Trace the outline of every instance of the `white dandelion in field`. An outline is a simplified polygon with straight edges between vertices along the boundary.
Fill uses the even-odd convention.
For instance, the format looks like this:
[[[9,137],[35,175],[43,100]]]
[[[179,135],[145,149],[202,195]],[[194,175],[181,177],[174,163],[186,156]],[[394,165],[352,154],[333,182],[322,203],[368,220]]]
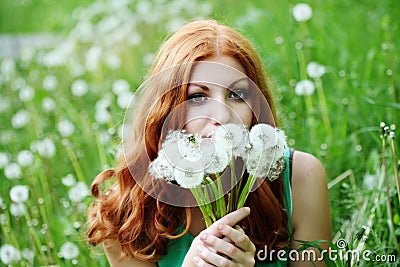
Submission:
[[[22,250],[22,257],[28,261],[28,262],[33,263],[35,255],[34,251],[28,248],[26,248]]]
[[[62,137],[67,137],[71,136],[74,132],[75,128],[71,121],[70,121],[67,119],[62,119],[62,120],[58,122],[57,127],[58,132],[59,132]]]
[[[3,168],[9,164],[10,160],[8,154],[4,152],[0,152],[0,169]]]
[[[301,22],[309,20],[312,17],[313,13],[311,8],[308,4],[302,3],[295,5],[293,9],[293,16],[296,21]]]
[[[377,185],[378,181],[377,177],[376,176],[369,173],[365,174],[363,181],[364,186],[366,190],[371,191],[375,189]]]
[[[74,82],[71,86],[71,90],[74,96],[80,97],[88,93],[89,87],[86,81],[82,80],[83,79],[79,79],[75,81]]]
[[[19,91],[22,87],[26,85],[26,80],[23,78],[21,77],[18,77],[14,78],[11,82],[11,89],[14,91]]]
[[[12,187],[10,191],[10,197],[13,202],[18,203],[22,203],[27,201],[29,197],[29,187],[24,185],[17,185],[13,187]]]
[[[121,67],[121,58],[115,53],[107,53],[104,59],[105,64],[112,69],[117,69]]]
[[[126,109],[134,98],[134,93],[127,91],[120,93],[118,96],[117,102],[118,106],[122,109]]]
[[[6,244],[0,247],[0,258],[3,264],[8,265],[21,260],[20,252],[13,246],[9,244]]]
[[[312,78],[316,79],[321,77],[325,74],[326,70],[326,68],[322,65],[315,62],[311,62],[307,65],[306,70],[308,75]]]
[[[99,139],[100,143],[104,145],[109,143],[111,139],[111,135],[106,131],[103,131],[99,133]]]
[[[61,178],[62,184],[66,186],[70,187],[76,184],[76,182],[75,178],[73,174],[67,174],[66,176]]]
[[[34,161],[34,156],[32,152],[28,150],[23,150],[19,152],[17,156],[17,160],[19,164],[19,165],[24,167],[32,165]]]
[[[26,85],[22,87],[19,92],[19,99],[24,102],[31,100],[32,100],[35,94],[33,87],[29,86],[30,85]]]
[[[28,111],[24,110],[21,110],[12,116],[11,123],[13,127],[13,128],[18,129],[22,128],[27,125],[30,121],[30,115]]]
[[[14,75],[16,70],[16,66],[15,61],[11,58],[5,58],[1,63],[0,67],[0,71],[3,77],[4,77],[6,81],[10,80],[13,75]]]
[[[112,90],[115,95],[118,95],[122,93],[130,90],[130,86],[128,82],[126,80],[122,79],[117,79],[119,80],[114,81],[112,86]]]
[[[74,259],[78,257],[80,252],[78,246],[71,242],[66,242],[61,246],[59,254],[60,256],[61,257],[65,259],[68,260]]]
[[[7,111],[10,108],[11,104],[10,106],[10,101],[7,97],[0,95],[0,113],[3,112]]]
[[[20,166],[16,163],[9,163],[4,169],[4,175],[9,179],[17,179],[21,178],[21,170]]]
[[[45,90],[49,91],[53,91],[57,88],[58,84],[58,80],[56,76],[52,75],[47,75],[43,80],[43,81],[42,85]]]
[[[44,111],[48,112],[52,111],[56,108],[56,104],[54,100],[52,98],[48,97],[47,97],[42,100],[42,106],[44,110]]]
[[[142,37],[139,33],[135,32],[132,32],[128,37],[127,39],[128,43],[132,46],[136,46],[140,44],[142,41]]]
[[[100,60],[102,56],[102,50],[100,47],[94,46],[95,47],[91,47],[87,52],[85,56],[85,66],[87,69],[88,70],[92,72],[96,71],[98,69]]]
[[[49,139],[50,138],[45,138],[45,139],[37,141],[32,142],[30,147],[32,151],[40,153],[38,154],[45,158],[51,158],[55,155],[56,151],[56,147],[53,140]]]
[[[107,109],[97,109],[95,113],[95,118],[96,122],[102,125],[107,123],[111,118],[111,116]]]
[[[81,202],[83,200],[88,196],[90,195],[90,192],[88,186],[83,182],[78,182],[73,187],[72,186],[68,192],[68,195],[71,201],[75,203]]]
[[[302,80],[297,83],[295,87],[295,92],[298,96],[299,95],[309,96],[313,94],[315,90],[315,87],[313,82],[309,80]]]
[[[21,203],[11,203],[10,208],[10,213],[15,217],[20,217],[24,215],[25,213],[25,208],[23,204]]]

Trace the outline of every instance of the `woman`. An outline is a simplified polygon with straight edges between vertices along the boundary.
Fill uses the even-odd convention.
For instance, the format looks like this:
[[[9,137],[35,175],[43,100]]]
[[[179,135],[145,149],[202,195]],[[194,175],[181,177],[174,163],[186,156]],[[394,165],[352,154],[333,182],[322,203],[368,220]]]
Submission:
[[[266,179],[250,195],[246,203],[246,207],[233,212],[206,228],[198,208],[181,205],[172,201],[183,199],[164,192],[169,183],[156,182],[148,172],[149,163],[154,160],[169,129],[184,129],[188,132],[198,134],[205,138],[213,138],[216,129],[226,123],[242,123],[250,129],[255,123],[267,123],[277,127],[275,110],[260,58],[249,42],[239,32],[213,21],[202,20],[188,23],[169,38],[161,48],[150,72],[150,79],[142,86],[140,102],[130,114],[135,116],[124,135],[124,153],[114,169],[102,172],[92,183],[92,192],[96,200],[90,209],[88,237],[92,245],[103,244],[111,266],[255,266],[286,266],[289,259],[291,266],[313,266],[307,259],[296,258],[293,252],[289,258],[289,249],[296,249],[301,245],[294,240],[331,240],[329,203],[324,169],[318,160],[307,153],[296,151],[285,155],[286,167],[280,178],[272,182]],[[115,184],[103,194],[98,187],[108,178],[115,178]],[[321,259],[316,266],[325,266]],[[326,249],[328,244],[320,244]]]

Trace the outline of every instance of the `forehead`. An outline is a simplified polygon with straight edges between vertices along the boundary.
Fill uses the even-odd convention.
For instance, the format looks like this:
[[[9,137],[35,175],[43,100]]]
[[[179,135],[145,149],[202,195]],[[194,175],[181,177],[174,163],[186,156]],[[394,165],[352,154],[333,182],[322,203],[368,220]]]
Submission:
[[[190,83],[198,82],[209,83],[227,87],[233,82],[247,77],[245,73],[244,67],[235,59],[231,57],[225,56],[219,56],[217,57],[207,58],[203,61],[196,62],[193,67],[190,78]]]

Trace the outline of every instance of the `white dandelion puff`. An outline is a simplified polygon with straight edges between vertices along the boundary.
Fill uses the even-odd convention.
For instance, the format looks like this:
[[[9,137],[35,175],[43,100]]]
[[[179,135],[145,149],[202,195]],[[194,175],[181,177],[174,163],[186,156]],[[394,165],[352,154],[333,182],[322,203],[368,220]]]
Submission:
[[[307,74],[312,78],[316,79],[321,77],[325,74],[326,70],[326,68],[322,65],[319,64],[315,62],[311,62],[307,65],[306,70]]]
[[[10,163],[10,160],[8,154],[4,152],[0,152],[0,169],[5,167],[6,166]]]
[[[20,166],[16,163],[9,163],[4,169],[4,175],[9,179],[17,179],[21,178],[21,170]]]
[[[67,119],[62,119],[62,120],[58,122],[57,127],[58,132],[59,132],[62,137],[67,137],[71,136],[74,132],[75,128],[71,121],[70,121]]]
[[[58,80],[56,76],[52,75],[47,75],[43,80],[42,85],[45,90],[49,91],[53,91],[57,88],[58,84]]]
[[[315,90],[315,87],[313,82],[309,80],[302,80],[297,83],[295,87],[295,92],[298,96],[299,95],[309,96],[313,94]]]
[[[73,174],[67,174],[66,176],[61,178],[62,184],[66,186],[70,187],[76,184],[76,180]]]
[[[183,170],[178,168],[174,168],[174,177],[178,184],[185,188],[193,188],[199,186],[203,180],[204,176],[204,172],[198,171],[194,171],[190,169]]]
[[[14,115],[11,120],[11,125],[12,123],[13,128],[18,129],[22,128],[27,125],[30,121],[30,115],[28,111],[24,110],[20,110],[15,114]]]
[[[24,215],[25,213],[25,208],[23,204],[21,203],[11,203],[10,208],[10,213],[15,217],[20,217]]]
[[[61,246],[60,250],[59,255],[63,258],[67,260],[71,260],[76,258],[78,257],[80,252],[78,246],[71,242],[66,242]]]
[[[28,261],[28,262],[33,263],[35,255],[34,251],[28,248],[26,248],[22,250],[22,257]]]
[[[248,132],[244,125],[230,123],[219,126],[215,132],[214,140],[215,139],[216,146],[222,149],[226,148],[228,152],[231,149],[233,156],[244,156],[246,151],[246,147],[249,142],[248,136]]]
[[[112,90],[115,95],[118,95],[122,93],[130,90],[130,86],[128,82],[126,80],[122,79],[117,79],[119,80],[114,81],[112,86]]]
[[[27,201],[29,197],[29,187],[24,185],[17,185],[13,187],[12,187],[10,191],[10,197],[13,202],[18,203],[22,203]]]
[[[31,100],[32,100],[35,94],[33,87],[29,86],[30,85],[26,85],[20,89],[19,94],[19,99],[24,102]]]
[[[9,244],[5,244],[0,247],[0,258],[3,264],[8,265],[21,260],[20,251],[19,253],[18,249],[13,246]]]
[[[17,156],[17,160],[19,164],[19,165],[24,167],[32,165],[34,161],[34,156],[32,152],[28,150],[23,150],[19,152]]]
[[[71,86],[71,90],[74,96],[80,97],[88,93],[89,87],[86,81],[82,80],[83,79],[79,79],[75,81],[74,82]]]
[[[71,201],[75,203],[77,203],[83,201],[86,197],[90,195],[90,192],[88,186],[83,182],[77,182],[73,187],[72,186],[68,192],[68,195]]]
[[[169,160],[168,160],[164,150],[162,150],[164,149],[160,150],[156,159],[150,163],[149,168],[149,173],[156,178],[160,179],[164,179],[168,181],[174,181],[175,179],[173,175],[173,171],[174,171],[173,167]]]
[[[133,93],[128,91],[125,91],[121,93],[118,95],[117,103],[118,105],[121,109],[126,109],[134,98],[134,94]]]
[[[309,20],[312,17],[313,13],[311,8],[308,4],[302,3],[295,5],[293,9],[293,16],[296,21],[301,22]]]
[[[55,102],[52,98],[48,97],[47,97],[42,100],[42,106],[44,110],[44,111],[49,112],[54,110],[56,106],[56,104]]]
[[[33,142],[32,142],[30,147],[31,151],[36,152],[37,152],[43,157],[47,158],[51,158],[55,155],[56,151],[56,147],[54,143],[51,139],[47,138],[45,138],[45,139]]]
[[[95,116],[95,118],[96,122],[102,125],[107,123],[111,118],[111,116],[107,109],[96,109]]]

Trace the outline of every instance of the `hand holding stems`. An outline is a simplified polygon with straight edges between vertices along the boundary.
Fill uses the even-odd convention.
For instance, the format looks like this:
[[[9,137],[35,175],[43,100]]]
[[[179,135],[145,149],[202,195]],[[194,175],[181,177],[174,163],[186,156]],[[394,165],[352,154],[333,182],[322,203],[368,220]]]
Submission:
[[[256,251],[255,246],[241,228],[235,225],[250,214],[250,209],[245,207],[228,214],[201,232],[194,240],[184,260],[183,266],[254,266],[255,262],[254,256]]]

